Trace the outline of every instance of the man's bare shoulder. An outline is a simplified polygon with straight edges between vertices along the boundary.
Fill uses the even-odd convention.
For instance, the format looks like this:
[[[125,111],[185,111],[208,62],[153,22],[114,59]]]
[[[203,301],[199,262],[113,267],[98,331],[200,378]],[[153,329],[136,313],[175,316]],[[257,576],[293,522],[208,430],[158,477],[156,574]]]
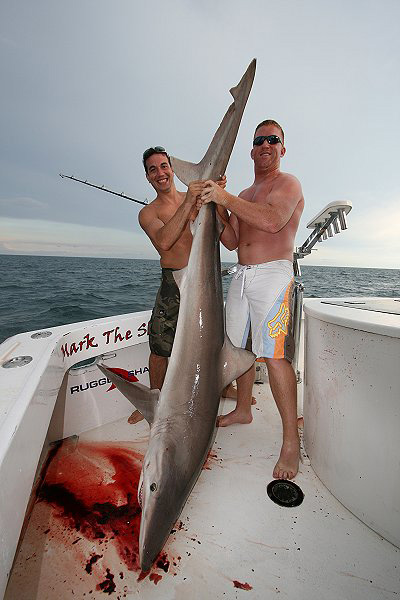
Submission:
[[[184,192],[176,191],[175,201],[166,200],[157,196],[154,200],[140,210],[138,215],[139,223],[148,222],[157,218],[163,221],[165,221],[166,216],[172,216],[179,206],[185,199],[186,193]]]
[[[277,184],[282,185],[289,186],[301,190],[301,186],[300,182],[297,177],[291,174],[287,173],[281,172],[277,178],[276,181]]]
[[[275,179],[271,188],[269,196],[271,203],[274,199],[280,202],[283,197],[294,202],[300,201],[303,197],[302,188],[299,180],[292,174],[281,172]]]
[[[295,176],[290,173],[284,173],[281,171],[277,177],[277,181],[281,181],[285,183],[291,183],[300,185],[300,181]]]
[[[152,219],[158,217],[158,211],[160,207],[160,203],[158,198],[156,198],[147,205],[140,210],[138,214],[138,218],[140,223],[147,222]]]

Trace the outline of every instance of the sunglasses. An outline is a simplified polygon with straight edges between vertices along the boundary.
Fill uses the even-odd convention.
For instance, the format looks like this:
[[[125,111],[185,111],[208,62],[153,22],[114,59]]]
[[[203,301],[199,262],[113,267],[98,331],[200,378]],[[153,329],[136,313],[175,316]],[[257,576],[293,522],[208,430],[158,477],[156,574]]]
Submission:
[[[279,136],[275,135],[269,135],[265,136],[257,136],[253,141],[253,146],[261,146],[266,139],[268,143],[268,144],[273,145],[280,143],[281,143],[283,147],[283,143]]]
[[[167,154],[166,150],[164,147],[160,146],[154,146],[156,147],[151,147],[144,151],[143,156],[143,163],[151,156],[156,153],[163,153]]]

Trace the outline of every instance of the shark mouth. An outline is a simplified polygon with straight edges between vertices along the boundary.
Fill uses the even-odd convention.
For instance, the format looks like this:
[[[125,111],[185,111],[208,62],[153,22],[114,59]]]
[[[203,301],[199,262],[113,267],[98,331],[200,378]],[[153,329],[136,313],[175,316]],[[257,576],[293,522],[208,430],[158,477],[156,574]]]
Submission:
[[[137,496],[138,502],[141,509],[143,508],[143,471],[142,469],[140,476],[138,487],[138,491]]]

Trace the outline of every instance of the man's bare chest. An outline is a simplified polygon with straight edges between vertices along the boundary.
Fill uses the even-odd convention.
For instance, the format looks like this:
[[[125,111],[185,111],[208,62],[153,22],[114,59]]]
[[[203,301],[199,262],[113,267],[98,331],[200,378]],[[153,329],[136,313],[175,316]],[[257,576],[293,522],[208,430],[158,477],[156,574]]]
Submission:
[[[267,185],[265,184],[257,186],[253,186],[241,194],[241,197],[245,200],[251,203],[261,204],[266,202],[271,193],[273,189],[273,182]]]

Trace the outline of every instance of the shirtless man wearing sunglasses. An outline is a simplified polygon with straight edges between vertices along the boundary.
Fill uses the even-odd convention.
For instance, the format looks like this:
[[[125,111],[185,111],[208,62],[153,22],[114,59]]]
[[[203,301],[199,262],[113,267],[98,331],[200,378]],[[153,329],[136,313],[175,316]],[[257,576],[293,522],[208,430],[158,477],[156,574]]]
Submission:
[[[280,172],[280,162],[286,151],[284,144],[284,133],[277,121],[265,120],[256,127],[251,155],[254,165],[254,183],[237,196],[232,195],[211,181],[206,182],[198,207],[204,202],[216,202],[219,212],[229,210],[229,221],[221,236],[222,243],[230,250],[237,248],[239,264],[229,289],[226,306],[226,323],[227,333],[234,345],[244,347],[246,342],[250,324],[252,333],[252,349],[259,360],[267,364],[270,386],[281,417],[283,429],[283,440],[280,455],[273,471],[273,477],[281,479],[291,479],[298,473],[299,455],[299,442],[297,426],[297,387],[295,374],[291,364],[294,352],[294,341],[291,335],[291,301],[293,285],[293,254],[295,237],[304,205],[304,201],[300,183],[294,176]],[[254,366],[237,380],[237,404],[234,410],[219,419],[219,426],[227,426],[236,423],[248,423],[252,422],[251,395],[255,372]]]

